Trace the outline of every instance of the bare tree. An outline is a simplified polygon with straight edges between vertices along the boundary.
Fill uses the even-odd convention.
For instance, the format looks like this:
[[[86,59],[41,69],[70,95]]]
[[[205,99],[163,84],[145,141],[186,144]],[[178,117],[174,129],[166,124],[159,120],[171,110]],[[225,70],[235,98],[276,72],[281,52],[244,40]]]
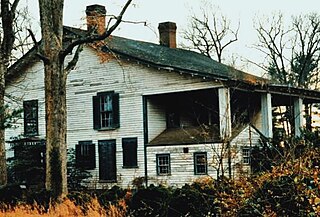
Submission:
[[[222,62],[223,58],[222,59],[223,52],[228,46],[238,40],[238,31],[240,26],[240,22],[235,29],[231,28],[230,20],[225,16],[216,14],[211,6],[208,10],[201,8],[202,18],[195,14],[190,17],[189,27],[183,31],[183,38],[191,43],[191,48],[198,51],[203,54],[211,58],[215,57],[218,62]]]
[[[17,39],[21,30],[18,28],[17,21],[17,17],[19,0],[9,1],[11,0],[2,0],[0,3],[1,10],[0,17],[1,21],[0,40],[0,185],[4,185],[7,184],[7,176],[6,157],[5,142],[6,112],[5,99],[4,101],[5,91],[5,78],[7,74],[12,58],[13,49],[17,49],[15,42]]]
[[[66,159],[67,155],[66,138],[66,121],[67,116],[66,109],[66,83],[67,73],[74,68],[77,62],[79,54],[82,48],[82,44],[105,39],[115,30],[122,20],[122,17],[132,0],[128,0],[117,18],[116,16],[115,23],[109,28],[104,30],[102,34],[95,34],[95,31],[90,31],[90,34],[79,39],[75,40],[65,47],[63,47],[63,22],[62,24],[64,0],[39,0],[41,31],[42,37],[41,48],[39,45],[39,57],[44,61],[45,85],[45,99],[46,121],[46,189],[52,191],[54,196],[59,198],[67,193],[67,182]],[[77,48],[72,60],[65,67],[64,62],[66,57],[76,46]]]
[[[273,80],[283,84],[287,84],[298,87],[314,89],[318,88],[319,78],[320,45],[320,15],[315,13],[310,13],[310,14],[293,17],[291,25],[286,27],[283,22],[284,18],[282,14],[275,14],[271,19],[266,22],[259,21],[256,27],[259,42],[254,46],[260,51],[266,55],[266,64],[262,66],[270,75]],[[305,105],[306,118],[307,122],[307,128],[311,130],[311,109],[312,105]],[[286,114],[289,114],[292,109],[287,106]],[[286,118],[286,122],[290,123],[290,119]]]
[[[318,66],[320,58],[320,15],[313,13],[302,16],[292,17],[292,25],[285,27],[282,14],[275,14],[270,21],[265,22],[259,21],[256,27],[259,42],[254,47],[266,55],[267,64],[263,68],[270,74],[272,78],[284,84],[290,84],[297,87],[311,88],[315,88],[318,80]]]

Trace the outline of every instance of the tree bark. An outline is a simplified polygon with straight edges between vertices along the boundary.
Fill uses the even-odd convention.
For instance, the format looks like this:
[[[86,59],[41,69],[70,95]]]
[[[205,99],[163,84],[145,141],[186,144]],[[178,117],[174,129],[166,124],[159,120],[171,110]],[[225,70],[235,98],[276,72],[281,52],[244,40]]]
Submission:
[[[67,194],[67,177],[66,164],[67,156],[66,133],[66,120],[67,116],[66,111],[66,74],[64,71],[64,58],[61,58],[61,53],[63,50],[62,44],[63,32],[63,26],[62,22],[63,16],[63,0],[39,0],[41,26],[41,30],[43,42],[41,53],[47,59],[44,59],[45,87],[45,99],[46,121],[46,189],[52,192],[54,197],[61,198]]]
[[[6,158],[5,139],[5,131],[4,126],[3,124],[5,119],[4,102],[5,82],[5,76],[7,69],[3,56],[4,55],[0,55],[0,121],[1,125],[0,130],[0,186],[6,185],[7,183],[7,171]]]

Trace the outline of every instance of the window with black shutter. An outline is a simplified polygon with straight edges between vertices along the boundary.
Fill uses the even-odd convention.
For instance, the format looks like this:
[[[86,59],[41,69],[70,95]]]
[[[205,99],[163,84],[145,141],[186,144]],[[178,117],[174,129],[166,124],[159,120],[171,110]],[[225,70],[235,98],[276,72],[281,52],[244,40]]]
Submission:
[[[103,92],[99,93],[95,96],[93,96],[93,128],[98,130],[101,129],[111,129],[118,128],[120,127],[119,116],[119,93],[115,93],[113,91],[109,92]]]
[[[38,134],[38,100],[28,100],[30,101],[25,101],[23,102],[24,116],[24,132],[25,136],[37,136]]]
[[[87,140],[89,141],[79,141],[77,145],[76,146],[76,167],[90,170],[88,169],[93,169],[96,167],[95,150],[95,144],[93,144],[91,140]]]
[[[123,167],[126,168],[133,168],[137,167],[137,138],[124,138],[122,139],[123,157]]]

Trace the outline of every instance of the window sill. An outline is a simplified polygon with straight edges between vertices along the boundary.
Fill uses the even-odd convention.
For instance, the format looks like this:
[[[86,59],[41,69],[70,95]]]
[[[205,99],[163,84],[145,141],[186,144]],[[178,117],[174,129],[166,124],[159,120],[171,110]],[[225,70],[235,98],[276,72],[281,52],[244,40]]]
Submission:
[[[139,168],[139,166],[122,166],[123,169],[135,169]]]
[[[171,176],[171,174],[157,174],[157,176]]]
[[[99,183],[117,183],[117,181],[115,180],[99,180]]]
[[[105,128],[95,129],[98,131],[110,131],[118,129],[118,127],[109,127]]]

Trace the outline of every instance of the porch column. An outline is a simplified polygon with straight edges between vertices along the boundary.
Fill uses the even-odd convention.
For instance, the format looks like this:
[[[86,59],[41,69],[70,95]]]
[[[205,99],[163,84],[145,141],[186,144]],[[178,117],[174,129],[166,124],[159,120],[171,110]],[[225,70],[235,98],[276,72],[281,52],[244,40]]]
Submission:
[[[303,108],[303,102],[301,98],[295,98],[294,101],[294,122],[295,136],[300,136],[301,134],[300,130],[303,126],[303,116],[302,112]]]
[[[261,94],[261,104],[262,122],[262,134],[268,138],[272,138],[273,136],[272,115],[272,111],[271,94],[269,93],[265,93]]]
[[[218,89],[219,109],[219,121],[220,133],[220,137],[221,139],[225,139],[231,136],[231,110],[230,95],[229,88],[220,88]]]

